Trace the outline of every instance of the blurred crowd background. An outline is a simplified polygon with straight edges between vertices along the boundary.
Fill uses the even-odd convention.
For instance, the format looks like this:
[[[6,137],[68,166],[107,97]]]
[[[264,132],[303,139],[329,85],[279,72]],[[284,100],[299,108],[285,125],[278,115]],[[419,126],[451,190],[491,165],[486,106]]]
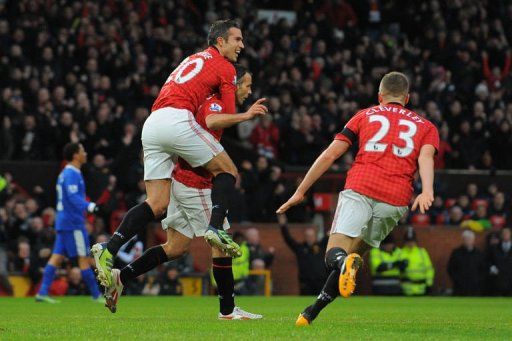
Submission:
[[[253,98],[266,97],[271,114],[258,121],[248,122],[227,131],[224,140],[239,166],[236,207],[231,211],[230,221],[237,223],[275,222],[274,209],[295,190],[301,174],[288,171],[306,168],[359,109],[376,104],[378,83],[382,75],[391,70],[405,71],[411,82],[411,98],[408,106],[436,124],[442,140],[436,163],[436,169],[478,169],[492,172],[512,169],[512,79],[511,74],[512,4],[504,0],[407,1],[403,0],[237,1],[144,0],[64,1],[0,1],[0,161],[61,161],[61,149],[69,141],[81,141],[89,155],[89,162],[83,169],[89,197],[95,201],[107,190],[107,210],[101,217],[89,218],[87,226],[93,240],[104,238],[114,230],[126,210],[145,199],[140,139],[141,129],[161,86],[172,70],[188,55],[205,47],[208,25],[219,18],[240,18],[246,47],[239,60],[254,74]],[[0,279],[9,271],[27,273],[37,283],[53,242],[54,203],[50,188],[24,188],[16,179],[16,174],[5,173],[0,176]],[[449,184],[438,183],[434,206],[428,214],[409,214],[400,223],[417,227],[439,225],[467,228],[478,232],[492,230],[500,241],[500,229],[511,225],[511,196],[497,183],[486,187],[471,182],[459,193],[447,190]],[[181,292],[175,278],[186,272],[187,265],[171,265],[152,278],[149,290],[158,283],[159,291]],[[291,222],[310,223],[315,216],[315,201],[312,196],[288,216]],[[256,259],[251,249],[250,267],[271,268],[273,251]],[[81,282],[71,263],[63,276],[69,276],[67,292],[81,292],[72,284]],[[350,167],[356,150],[352,150],[334,166],[334,171],[342,172]],[[265,16],[265,10],[285,10],[286,15]],[[486,255],[486,275],[494,264]],[[147,277],[137,286],[142,292],[148,283]],[[134,241],[127,254],[134,248],[132,258],[139,253]]]

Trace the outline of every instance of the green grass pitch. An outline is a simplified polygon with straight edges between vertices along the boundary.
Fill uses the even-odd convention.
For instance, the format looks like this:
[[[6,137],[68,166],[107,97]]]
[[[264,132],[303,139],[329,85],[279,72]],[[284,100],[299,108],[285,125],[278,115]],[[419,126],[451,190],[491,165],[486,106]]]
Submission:
[[[103,340],[117,339],[130,340],[136,339],[185,340],[257,340],[282,339],[324,340],[377,339],[397,340],[401,339],[424,340],[510,339],[512,335],[512,299],[500,298],[404,298],[353,297],[349,299],[338,299],[323,311],[311,327],[297,328],[294,323],[299,312],[313,301],[313,297],[237,297],[237,304],[251,312],[264,314],[264,319],[259,321],[217,321],[218,303],[216,297],[122,297],[116,314],[112,314],[99,304],[93,302],[87,297],[66,297],[57,305],[36,303],[31,299],[0,298],[0,340],[22,339],[30,340],[43,338],[65,340],[90,339]]]

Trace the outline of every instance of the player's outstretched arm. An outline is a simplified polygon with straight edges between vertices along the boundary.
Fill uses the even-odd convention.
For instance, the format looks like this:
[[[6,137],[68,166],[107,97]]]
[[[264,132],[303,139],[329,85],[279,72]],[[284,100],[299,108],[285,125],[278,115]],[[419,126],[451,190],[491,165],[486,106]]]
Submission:
[[[254,119],[255,117],[260,116],[267,114],[268,110],[266,106],[262,104],[267,98],[261,98],[256,101],[246,112],[233,115],[234,114],[211,114],[206,117],[205,121],[208,128],[215,130],[227,128],[242,122]]]
[[[311,187],[332,165],[332,164],[348,150],[350,146],[347,142],[339,140],[334,140],[330,145],[316,160],[297,189],[293,196],[275,212],[279,214],[286,212],[290,208],[302,202],[306,193]]]
[[[422,193],[416,197],[411,209],[414,211],[417,208],[419,208],[421,213],[425,213],[431,206],[434,200],[434,192],[433,188],[434,178],[434,157],[436,150],[434,146],[428,144],[423,146],[422,146],[418,160],[419,170],[419,174],[421,179],[422,185]]]

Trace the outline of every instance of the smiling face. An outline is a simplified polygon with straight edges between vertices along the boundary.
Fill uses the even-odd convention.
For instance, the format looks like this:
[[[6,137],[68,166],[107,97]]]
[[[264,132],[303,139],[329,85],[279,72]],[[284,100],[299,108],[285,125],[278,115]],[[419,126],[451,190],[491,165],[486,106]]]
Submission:
[[[242,33],[240,29],[235,27],[231,27],[228,31],[227,40],[223,37],[217,37],[217,46],[221,54],[231,62],[236,62],[240,53],[244,47]]]
[[[252,85],[252,77],[249,73],[245,73],[240,81],[238,82],[237,87],[236,94],[236,98],[238,105],[242,105],[245,100],[251,95],[252,91],[251,87]]]

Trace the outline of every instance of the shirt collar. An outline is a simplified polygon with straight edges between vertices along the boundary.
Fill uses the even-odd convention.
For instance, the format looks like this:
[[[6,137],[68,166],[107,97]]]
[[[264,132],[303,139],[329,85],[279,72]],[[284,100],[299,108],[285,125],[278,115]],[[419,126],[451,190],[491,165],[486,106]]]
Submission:
[[[79,169],[74,166],[70,164],[67,164],[65,168],[69,168],[79,173],[81,173],[80,169]]]

